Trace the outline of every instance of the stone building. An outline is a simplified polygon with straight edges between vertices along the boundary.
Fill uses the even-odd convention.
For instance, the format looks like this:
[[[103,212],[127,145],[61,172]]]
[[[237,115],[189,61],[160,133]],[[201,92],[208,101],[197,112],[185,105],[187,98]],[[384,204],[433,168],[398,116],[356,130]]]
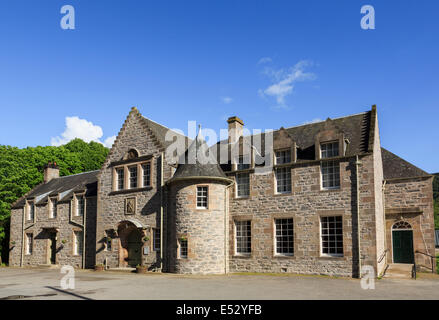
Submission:
[[[101,263],[108,268],[123,268],[144,265],[154,271],[197,274],[219,274],[233,272],[279,272],[349,276],[359,277],[370,266],[381,276],[389,264],[405,264],[432,271],[436,263],[428,255],[434,255],[434,236],[432,176],[381,147],[376,106],[369,111],[355,115],[252,135],[243,135],[244,122],[236,116],[228,119],[229,138],[208,148],[200,131],[194,141],[142,116],[136,108],[132,109],[120,131],[101,170],[60,178],[55,164],[45,167],[45,181],[16,202],[12,208],[11,227],[10,264],[17,266],[49,264],[64,265],[87,268]]]

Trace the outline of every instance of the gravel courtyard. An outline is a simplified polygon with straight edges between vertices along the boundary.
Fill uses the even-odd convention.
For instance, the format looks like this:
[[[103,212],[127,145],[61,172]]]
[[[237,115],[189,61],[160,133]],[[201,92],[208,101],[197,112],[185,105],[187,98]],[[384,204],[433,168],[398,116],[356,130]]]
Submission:
[[[14,268],[0,268],[0,299],[121,299],[136,300],[140,299],[151,300],[161,299],[178,300],[196,299],[207,300],[213,299],[226,300],[242,299],[247,300],[270,299],[439,299],[439,276],[423,274],[416,280],[395,280],[391,279],[375,280],[375,290],[362,290],[358,279],[333,278],[317,276],[283,275],[239,275],[217,276],[187,276],[168,274],[140,274],[120,272],[98,272],[86,270],[75,270],[75,290],[61,290],[60,281],[64,274],[60,274],[60,269]]]

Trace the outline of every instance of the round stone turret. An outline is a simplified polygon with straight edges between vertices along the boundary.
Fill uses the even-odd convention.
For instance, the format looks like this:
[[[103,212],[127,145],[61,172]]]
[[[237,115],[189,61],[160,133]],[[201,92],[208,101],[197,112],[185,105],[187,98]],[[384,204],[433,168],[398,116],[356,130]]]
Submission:
[[[179,165],[173,177],[168,183],[169,189],[169,205],[168,216],[169,240],[168,244],[169,260],[169,272],[192,274],[222,274],[227,273],[227,242],[228,238],[227,231],[227,188],[233,181],[226,176],[214,158],[208,154],[208,147],[201,135],[201,129],[196,138],[179,161]]]

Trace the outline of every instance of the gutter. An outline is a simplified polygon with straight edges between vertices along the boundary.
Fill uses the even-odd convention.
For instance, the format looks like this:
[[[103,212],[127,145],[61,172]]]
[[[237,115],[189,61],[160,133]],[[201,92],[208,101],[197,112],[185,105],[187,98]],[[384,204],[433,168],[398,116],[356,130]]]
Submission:
[[[160,272],[162,272],[163,268],[163,250],[164,252],[163,243],[163,236],[164,238],[163,231],[164,228],[163,221],[164,212],[163,207],[163,198],[164,180],[163,173],[164,167],[163,163],[164,159],[164,152],[162,152],[161,154],[161,158],[160,165],[161,163],[160,174]]]
[[[228,274],[228,268],[229,240],[228,238],[229,234],[229,228],[228,230],[229,222],[229,204],[228,189],[235,184],[235,181],[232,181],[231,183],[226,186],[225,191],[225,223],[224,229],[225,235],[225,239],[224,243],[225,251],[225,255],[224,259],[225,265],[225,274]]]
[[[360,202],[359,187],[360,182],[359,173],[359,166],[361,162],[358,155],[356,155],[355,159],[356,171],[355,169],[356,181],[356,201],[357,221],[357,236],[358,256],[358,264],[359,278],[361,278],[361,242],[360,238],[361,234],[360,233],[361,229],[360,224],[360,211],[359,200]]]

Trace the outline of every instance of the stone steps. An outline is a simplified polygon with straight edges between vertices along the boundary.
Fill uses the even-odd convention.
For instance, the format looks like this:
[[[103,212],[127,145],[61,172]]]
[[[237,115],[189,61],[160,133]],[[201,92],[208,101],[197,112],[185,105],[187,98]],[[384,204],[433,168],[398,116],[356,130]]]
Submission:
[[[413,264],[389,264],[387,268],[383,277],[383,278],[404,279],[412,279],[412,274]]]

